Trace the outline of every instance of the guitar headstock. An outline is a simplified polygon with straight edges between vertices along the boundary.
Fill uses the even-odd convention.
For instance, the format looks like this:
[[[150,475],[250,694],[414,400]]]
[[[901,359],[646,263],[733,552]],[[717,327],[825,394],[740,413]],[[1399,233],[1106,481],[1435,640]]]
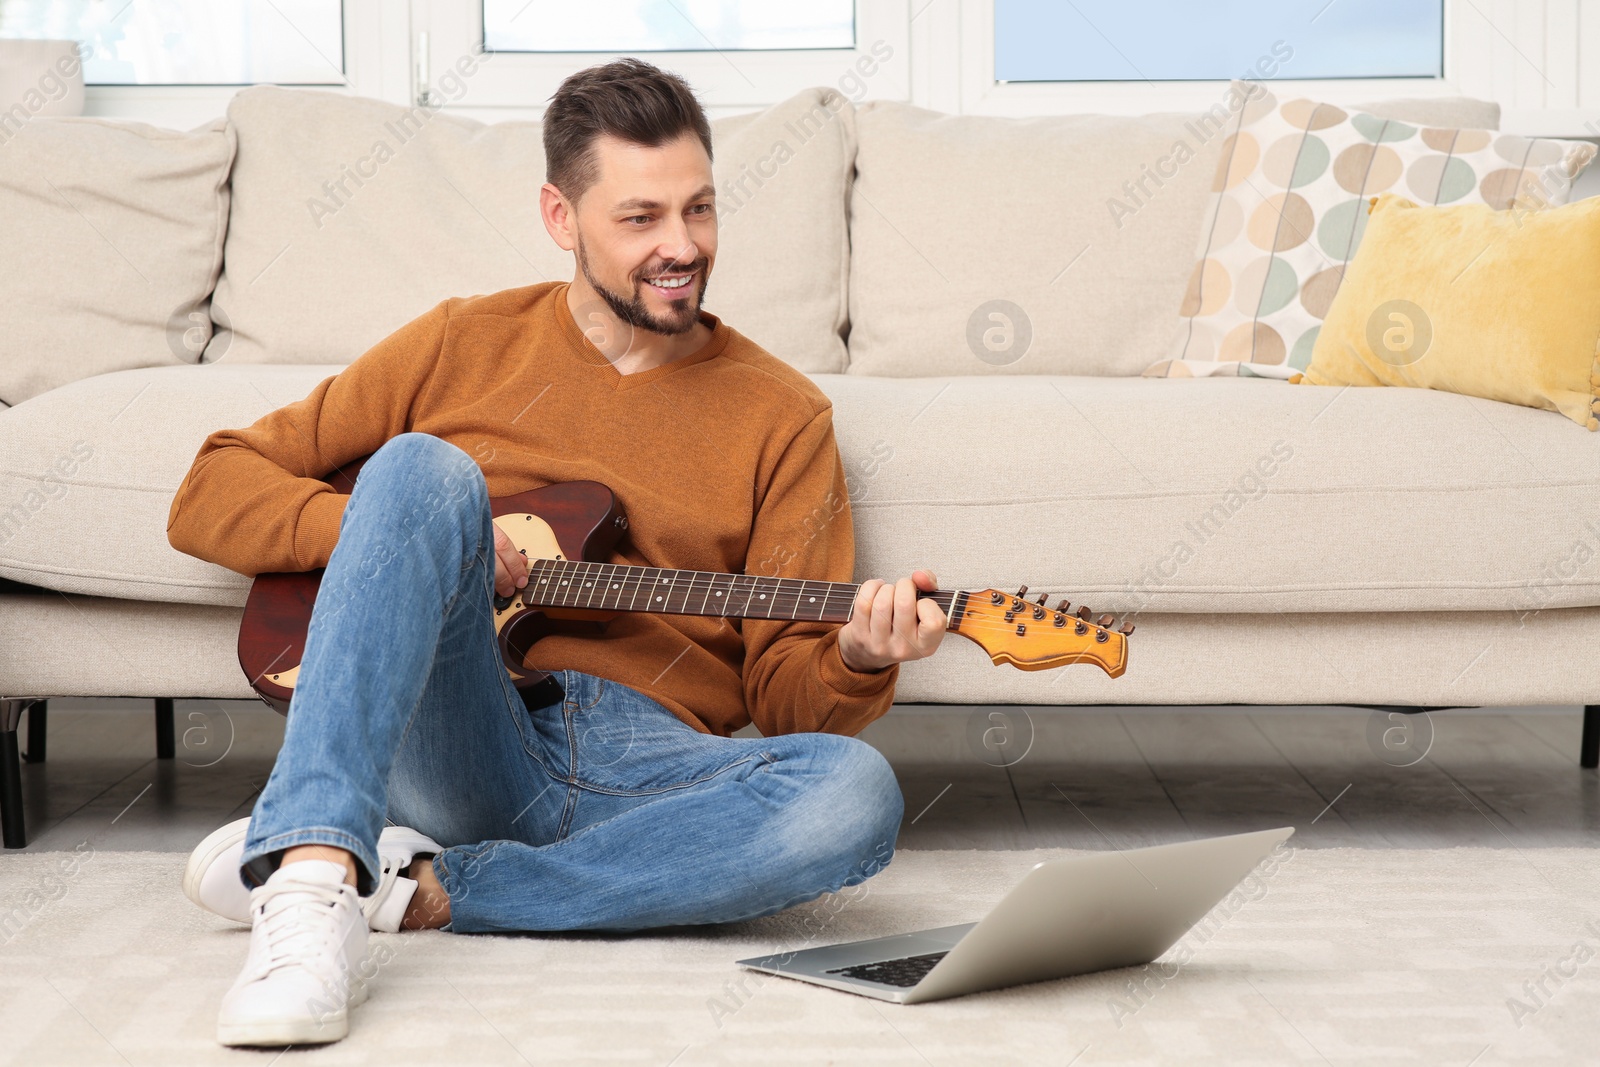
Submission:
[[[1040,595],[1035,603],[1024,600],[1028,587],[1022,586],[1015,595],[992,589],[969,592],[960,618],[951,630],[976,642],[986,650],[995,664],[1008,663],[1022,670],[1038,671],[1081,662],[1095,663],[1111,677],[1123,675],[1127,665],[1127,639],[1135,627],[1129,623],[1114,631],[1115,619],[1106,614],[1094,619],[1089,608],[1081,606],[1076,614],[1068,614],[1070,604],[1064,597],[1055,609],[1045,606],[1046,595]]]

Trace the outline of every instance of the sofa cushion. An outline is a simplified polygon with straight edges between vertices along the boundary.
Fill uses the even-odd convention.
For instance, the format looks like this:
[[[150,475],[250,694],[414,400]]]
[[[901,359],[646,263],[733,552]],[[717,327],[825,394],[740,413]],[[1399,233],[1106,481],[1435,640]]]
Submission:
[[[449,296],[467,296],[574,276],[573,256],[555,245],[540,220],[538,191],[546,175],[540,123],[513,120],[494,124],[328,92],[263,86],[236,94],[227,115],[239,138],[226,262],[214,302],[219,329],[206,358],[259,363],[347,364],[389,333]],[[809,90],[761,113],[713,122],[716,179],[723,218],[717,267],[707,292],[707,307],[793,366],[808,371],[837,371],[844,366],[845,271],[849,257],[843,204],[855,139],[852,104],[832,90]]]
[[[34,118],[14,133],[0,130],[0,242],[10,267],[0,311],[0,401],[14,405],[72,380],[123,369],[198,361],[212,333],[206,305],[220,269],[229,208],[228,175],[234,152],[234,134],[220,119],[185,133],[139,123],[99,118]]]
[[[1600,265],[1600,197],[1542,211],[1500,211],[1482,203],[1423,208],[1408,199],[1385,192],[1372,207],[1365,237],[1328,311],[1303,382],[1309,385],[1399,386],[1439,389],[1559,412],[1592,432],[1600,429]]]
[[[957,636],[947,637],[937,655],[903,664],[896,684],[895,701],[977,705],[1370,704],[1481,706],[1583,705],[1600,689],[1600,608],[1581,608],[1518,619],[1484,611],[1390,614],[1383,619],[1383,643],[1373,644],[1373,622],[1363,614],[1176,614],[1144,616],[1132,640],[1129,670],[1115,680],[1088,665],[1036,672],[995,668],[980,648]],[[241,609],[49,594],[0,593],[0,628],[7,654],[0,657],[0,691],[88,696],[171,696],[255,699],[236,658]],[[1220,668],[1238,662],[1241,649],[1249,649],[1250,670]],[[942,758],[966,759],[968,750],[957,746]]]
[[[1050,590],[1105,611],[1199,612],[1521,610],[1600,605],[1600,530],[1588,506],[1600,487],[1600,439],[1555,414],[1428,390],[1284,388],[1249,379],[1184,380],[1078,377],[895,379],[821,374],[813,378],[832,399],[857,533],[857,577],[899,577],[926,566],[948,587]],[[225,364],[123,371],[73,383],[0,414],[0,533],[0,576],[52,589],[103,596],[237,606],[247,597],[248,578],[172,550],[164,533],[171,498],[208,432],[247,423],[302,396],[340,367]]]
[[[317,383],[343,367],[223,364],[121,371],[72,382],[0,414],[0,518],[0,576],[46,588],[109,597],[217,605],[243,605],[250,579],[227,569],[178,552],[166,540],[166,523],[173,495],[207,435],[218,428],[248,425],[269,411],[305,397]]]
[[[849,373],[891,376],[1027,374],[1132,375],[1168,351],[1226,130],[1189,112],[1134,117],[1082,115],[1027,119],[945,115],[899,103],[871,102],[857,108],[857,175],[851,205]],[[1495,105],[1452,99],[1368,104],[1371,112],[1433,123],[1496,125]]]
[[[944,587],[1061,592],[1099,612],[1379,612],[1457,610],[1527,611],[1600,603],[1600,520],[1591,504],[1600,490],[1600,440],[1557,414],[1430,390],[1302,388],[1243,378],[965,377],[911,380],[840,375],[814,379],[832,399],[857,530],[857,576],[894,579],[921,567],[935,571]],[[1381,637],[1382,615],[1374,615],[1373,639]]]

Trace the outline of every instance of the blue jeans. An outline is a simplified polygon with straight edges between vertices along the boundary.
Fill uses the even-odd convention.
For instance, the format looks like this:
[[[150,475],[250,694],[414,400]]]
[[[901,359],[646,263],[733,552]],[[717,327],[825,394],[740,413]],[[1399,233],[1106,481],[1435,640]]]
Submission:
[[[494,544],[486,481],[464,451],[428,434],[404,433],[384,444],[361,469],[321,583],[279,757],[253,812],[240,873],[247,886],[263,882],[290,846],[337,845],[357,858],[359,891],[369,893],[381,868],[375,846],[385,820],[415,828],[444,846],[432,866],[449,897],[453,931],[625,930],[754,919],[865,880],[889,862],[904,806],[896,779],[880,753],[856,738],[816,733],[739,740],[701,733],[637,690],[580,671],[556,671],[562,691],[542,707],[521,697],[500,661],[492,621]]]

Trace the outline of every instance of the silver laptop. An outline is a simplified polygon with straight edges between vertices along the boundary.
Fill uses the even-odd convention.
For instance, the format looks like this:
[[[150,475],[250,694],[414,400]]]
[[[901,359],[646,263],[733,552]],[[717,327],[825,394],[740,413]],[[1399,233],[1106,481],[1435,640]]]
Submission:
[[[896,1003],[918,1003],[1013,985],[1153,962],[1237,886],[1294,828],[1289,827],[1126,851],[1112,851],[1039,863],[980,921],[907,934],[736,961],[741,966]]]

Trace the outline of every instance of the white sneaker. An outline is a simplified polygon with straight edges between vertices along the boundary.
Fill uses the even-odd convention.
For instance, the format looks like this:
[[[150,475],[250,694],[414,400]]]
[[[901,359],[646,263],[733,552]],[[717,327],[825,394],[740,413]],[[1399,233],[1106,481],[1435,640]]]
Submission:
[[[191,854],[182,881],[183,892],[203,909],[242,924],[251,924],[250,893],[238,876],[250,818],[246,817],[223,826],[206,837]],[[361,898],[361,909],[371,929],[384,932],[397,932],[418,885],[401,874],[418,854],[442,852],[441,846],[423,834],[406,827],[389,826],[381,832],[377,848],[382,868],[377,886],[369,897]]]
[[[348,1010],[366,999],[366,986],[359,972],[365,960],[368,932],[354,887],[346,884],[343,864],[313,859],[284,865],[249,894],[252,928],[249,954],[242,973],[221,1001],[216,1038],[225,1046],[269,1046],[328,1043],[348,1035]]]

